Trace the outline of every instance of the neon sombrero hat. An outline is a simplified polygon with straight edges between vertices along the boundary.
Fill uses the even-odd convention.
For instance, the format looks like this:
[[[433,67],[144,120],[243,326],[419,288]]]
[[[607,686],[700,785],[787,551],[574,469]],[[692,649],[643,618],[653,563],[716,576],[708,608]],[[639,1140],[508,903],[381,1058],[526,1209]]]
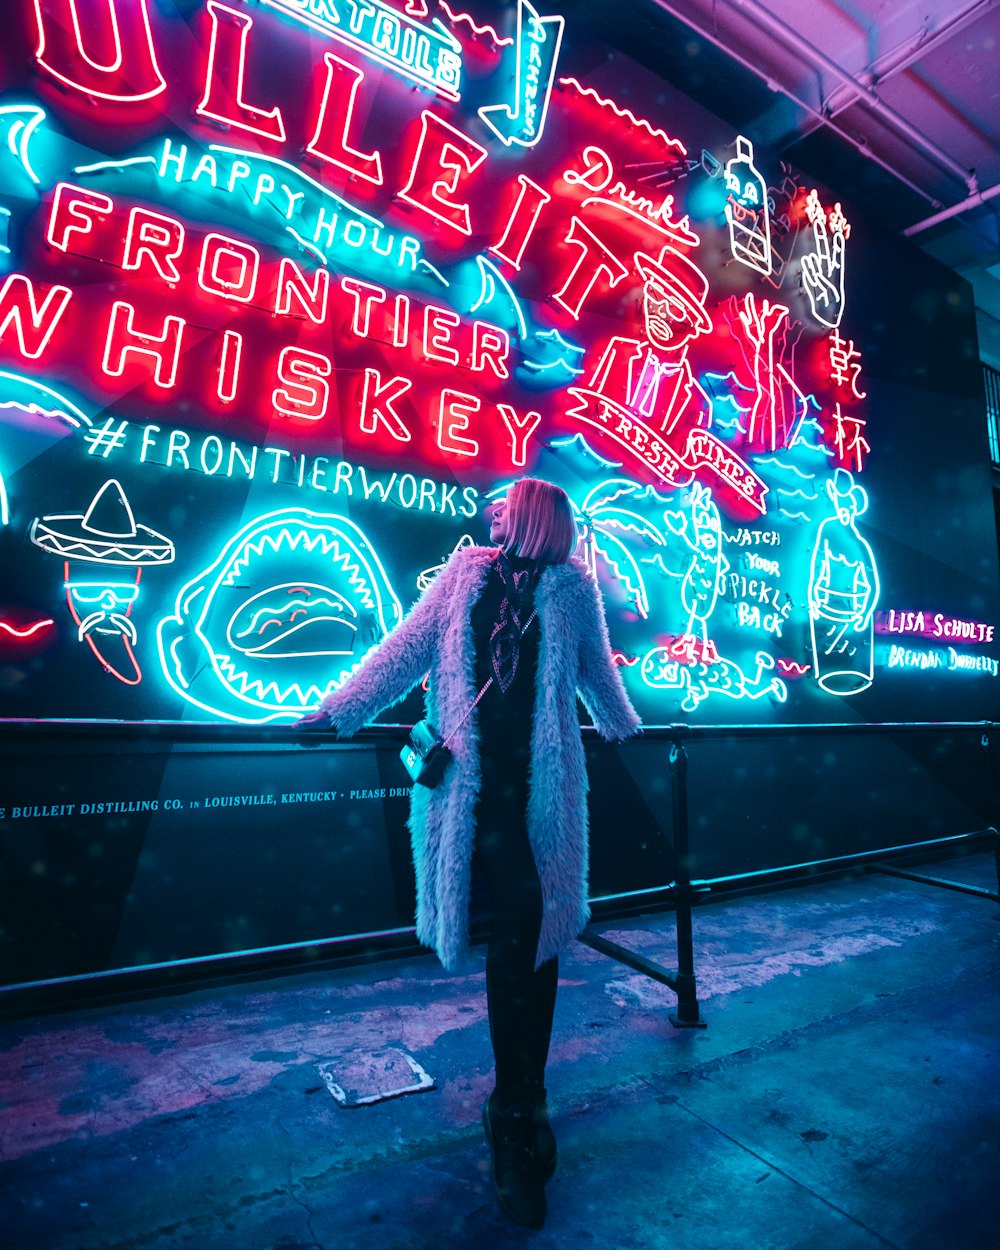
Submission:
[[[635,263],[645,281],[657,281],[675,298],[681,302],[690,315],[698,333],[708,332],[713,329],[713,324],[704,306],[704,302],[709,290],[708,279],[687,256],[666,244],[657,260],[642,252],[635,252]]]
[[[59,514],[34,519],[30,534],[31,541],[44,550],[67,559],[130,566],[160,565],[172,562],[175,554],[174,542],[147,526],[138,524],[122,488],[117,480],[111,479],[100,488],[84,514]]]

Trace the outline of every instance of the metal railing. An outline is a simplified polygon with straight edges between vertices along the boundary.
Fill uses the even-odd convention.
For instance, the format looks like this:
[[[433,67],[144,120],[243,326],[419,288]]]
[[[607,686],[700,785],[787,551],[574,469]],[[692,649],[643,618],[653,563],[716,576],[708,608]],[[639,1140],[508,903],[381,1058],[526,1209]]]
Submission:
[[[1000,902],[1000,825],[990,748],[999,726],[992,722],[888,722],[850,724],[712,725],[700,726],[681,724],[645,727],[644,739],[662,740],[668,749],[675,880],[660,885],[591,899],[606,912],[675,910],[677,966],[673,971],[608,939],[589,926],[578,939],[587,946],[668,986],[677,996],[677,1010],[669,1016],[677,1028],[699,1028],[705,1025],[698,998],[694,951],[693,907],[727,892],[754,890],[861,870],[875,871]],[[971,736],[982,755],[987,774],[991,825],[982,829],[765,869],[692,880],[688,776],[689,748],[710,739],[763,740],[794,737],[861,735]],[[252,969],[278,972],[300,952],[315,967],[317,962],[352,962],[378,954],[403,954],[417,948],[412,925],[381,933],[355,934],[274,948],[180,961],[165,970],[159,965],[63,978],[59,981],[6,987],[2,999],[27,999],[35,1005],[52,995],[88,987],[100,995],[119,991],[128,997],[163,979],[177,987],[188,973],[226,977]],[[164,722],[0,721],[0,738],[43,741],[59,738],[97,738],[152,750],[175,744],[216,746],[243,743],[280,748],[311,746],[338,749],[405,740],[409,725],[382,725],[365,728],[347,744],[339,744],[324,735],[283,727],[257,727],[201,722]],[[907,871],[890,863],[938,852],[946,856],[979,844],[993,847],[998,887],[995,891]],[[585,738],[597,739],[593,729],[584,729]]]
[[[587,928],[579,940],[589,947],[668,986],[677,996],[677,1010],[669,1015],[676,1028],[706,1027],[699,1003],[695,970],[692,907],[723,890],[762,888],[798,880],[837,875],[863,868],[1000,902],[1000,846],[995,789],[989,751],[997,726],[990,722],[915,723],[895,722],[847,725],[703,726],[676,725],[644,732],[666,737],[670,743],[670,769],[676,880],[661,888],[645,891],[651,908],[659,902],[673,905],[676,917],[677,971],[672,971]],[[827,735],[850,736],[865,734],[964,734],[977,735],[986,763],[993,825],[980,830],[750,872],[692,881],[689,870],[691,855],[687,781],[688,762],[686,744],[700,739]],[[890,867],[889,862],[937,851],[946,855],[979,843],[992,846],[998,889],[993,891]]]

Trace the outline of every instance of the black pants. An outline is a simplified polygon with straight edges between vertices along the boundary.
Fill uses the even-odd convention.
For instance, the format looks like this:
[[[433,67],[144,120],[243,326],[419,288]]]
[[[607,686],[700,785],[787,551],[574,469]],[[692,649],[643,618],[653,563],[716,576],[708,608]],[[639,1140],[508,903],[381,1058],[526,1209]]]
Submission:
[[[558,961],[554,957],[535,970],[535,961],[542,918],[542,891],[526,828],[527,790],[526,771],[493,768],[484,760],[483,785],[477,810],[474,862],[490,894],[493,919],[486,966],[489,1025],[495,1059],[497,1099],[502,1106],[525,1100],[544,1081],[558,981]]]

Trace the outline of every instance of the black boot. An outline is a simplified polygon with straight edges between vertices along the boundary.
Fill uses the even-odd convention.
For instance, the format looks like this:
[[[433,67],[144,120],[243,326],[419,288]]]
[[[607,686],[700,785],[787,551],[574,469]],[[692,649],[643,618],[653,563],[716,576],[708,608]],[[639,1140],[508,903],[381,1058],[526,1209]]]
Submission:
[[[494,1092],[483,1105],[483,1123],[492,1158],[492,1181],[500,1208],[513,1222],[529,1228],[541,1228],[545,1222],[546,1208],[545,1193],[536,1155],[536,1134],[533,1107],[527,1103],[517,1103],[505,1108],[498,1107]]]
[[[555,1136],[549,1122],[546,1098],[546,1090],[539,1080],[531,1086],[528,1100],[532,1110],[535,1139],[535,1151],[536,1165],[541,1178],[546,1181],[555,1173],[557,1159],[557,1148]]]

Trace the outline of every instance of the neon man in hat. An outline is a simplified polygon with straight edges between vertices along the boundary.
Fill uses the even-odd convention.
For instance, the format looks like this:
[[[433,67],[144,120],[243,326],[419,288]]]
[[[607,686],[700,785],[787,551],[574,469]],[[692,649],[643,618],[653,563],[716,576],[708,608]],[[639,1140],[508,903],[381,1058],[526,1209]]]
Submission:
[[[696,339],[711,332],[714,326],[705,306],[709,280],[687,256],[669,244],[663,247],[657,260],[642,252],[635,252],[635,264],[643,283],[641,299],[645,339],[616,336],[610,340],[588,383],[567,388],[579,405],[566,414],[598,428],[651,470],[654,476],[671,488],[688,486],[701,471],[730,488],[741,505],[764,514],[767,487],[750,466],[712,431],[712,401],[695,376],[688,359],[689,347]]]
[[[169,564],[176,556],[173,542],[148,526],[137,523],[121,484],[112,478],[100,488],[84,514],[59,514],[36,518],[31,527],[30,540],[41,549],[63,557],[66,598],[80,640],[86,642],[106,671],[127,685],[137,685],[143,678],[134,651],[138,635],[130,614],[138,595],[143,566]],[[96,566],[133,569],[131,580],[99,574]]]
[[[711,425],[711,400],[696,380],[688,362],[688,347],[694,339],[713,330],[704,302],[708,293],[708,279],[687,256],[668,245],[663,248],[657,261],[642,252],[635,254],[636,267],[644,281],[642,303],[646,342],[617,336],[608,344],[589,387],[619,401],[642,417],[650,428],[669,437],[677,430]]]

